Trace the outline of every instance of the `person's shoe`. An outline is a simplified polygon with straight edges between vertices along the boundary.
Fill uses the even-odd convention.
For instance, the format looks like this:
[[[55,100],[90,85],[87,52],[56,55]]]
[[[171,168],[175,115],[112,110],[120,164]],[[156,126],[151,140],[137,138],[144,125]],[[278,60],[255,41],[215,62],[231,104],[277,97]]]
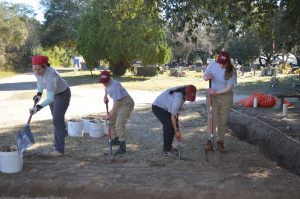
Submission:
[[[115,137],[115,138],[111,140],[111,144],[114,145],[120,145],[120,142],[118,137]]]
[[[48,155],[52,157],[60,157],[64,156],[64,153],[62,153],[56,150],[52,151],[51,151]]]
[[[222,153],[226,153],[227,151],[224,145],[224,142],[222,141],[218,141],[217,144],[217,150]]]
[[[116,155],[120,155],[125,153],[126,151],[126,145],[125,141],[120,141],[120,145],[117,151],[116,150]]]
[[[174,157],[178,157],[179,156],[178,151],[173,149],[174,150],[166,151],[163,152],[165,156]]]
[[[205,146],[204,145],[204,150],[207,151],[213,151],[213,146],[211,140],[208,140]]]

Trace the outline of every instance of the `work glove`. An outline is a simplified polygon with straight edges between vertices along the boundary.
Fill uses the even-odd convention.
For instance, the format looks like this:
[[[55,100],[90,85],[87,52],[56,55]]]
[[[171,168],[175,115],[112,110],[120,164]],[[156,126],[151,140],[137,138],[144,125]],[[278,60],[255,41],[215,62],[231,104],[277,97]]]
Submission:
[[[205,75],[205,80],[209,80],[213,79],[213,74],[211,73],[209,73]]]
[[[178,130],[175,134],[176,140],[180,140],[181,138],[181,134]]]
[[[104,100],[103,100],[105,104],[109,103],[109,100],[107,96],[104,96]]]
[[[216,92],[214,89],[210,88],[207,90],[207,92],[209,95],[213,95],[217,93]]]
[[[41,105],[37,105],[34,107],[29,109],[29,111],[31,114],[35,114],[36,113],[43,108]]]
[[[39,92],[33,97],[33,101],[36,103],[40,101],[42,94],[43,93]]]

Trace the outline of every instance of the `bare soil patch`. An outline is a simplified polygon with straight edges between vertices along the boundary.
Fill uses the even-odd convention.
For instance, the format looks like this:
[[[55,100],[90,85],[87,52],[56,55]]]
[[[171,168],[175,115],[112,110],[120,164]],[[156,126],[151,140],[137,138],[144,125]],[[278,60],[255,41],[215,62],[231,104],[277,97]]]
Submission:
[[[203,147],[205,140],[206,125],[205,106],[194,104],[185,107],[180,118],[180,126],[183,136],[182,142],[184,160],[179,160],[162,155],[162,127],[149,108],[142,110],[135,110],[129,122],[127,143],[128,151],[125,155],[116,156],[112,162],[103,154],[108,149],[104,138],[91,138],[85,135],[81,138],[67,137],[67,152],[64,157],[55,159],[45,156],[46,152],[51,149],[51,141],[46,134],[52,134],[51,127],[44,127],[49,121],[33,123],[32,129],[39,144],[32,148],[24,159],[24,167],[21,173],[13,174],[0,174],[0,194],[2,198],[9,197],[25,198],[44,197],[75,198],[203,198],[298,198],[300,193],[299,186],[300,180],[298,176],[282,168],[262,154],[258,148],[231,135],[226,135],[226,145],[229,152],[219,157],[218,161],[206,162]],[[8,131],[0,136],[10,137],[13,133]]]

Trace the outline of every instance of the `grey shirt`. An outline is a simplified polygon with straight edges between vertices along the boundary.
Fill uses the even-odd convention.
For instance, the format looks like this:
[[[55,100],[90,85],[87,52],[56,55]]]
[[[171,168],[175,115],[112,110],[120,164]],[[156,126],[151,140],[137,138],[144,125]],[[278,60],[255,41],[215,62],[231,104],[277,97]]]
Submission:
[[[111,81],[108,87],[106,87],[105,92],[112,98],[114,102],[123,98],[127,96],[129,96],[129,95],[125,88],[117,81],[113,79],[109,80]]]
[[[213,74],[212,85],[212,89],[216,90],[220,90],[225,88],[228,84],[232,85],[236,85],[237,83],[237,77],[235,73],[230,79],[226,80],[225,79],[224,77],[225,73],[225,68],[220,67],[220,65],[216,62],[212,62],[206,69],[204,75],[209,74],[207,73],[211,73]]]
[[[157,106],[169,112],[173,115],[176,115],[181,107],[182,107],[185,101],[182,94],[179,92],[174,92],[173,94],[169,94],[170,90],[174,90],[179,87],[175,87],[166,90],[157,97],[156,99],[153,103],[153,105]]]

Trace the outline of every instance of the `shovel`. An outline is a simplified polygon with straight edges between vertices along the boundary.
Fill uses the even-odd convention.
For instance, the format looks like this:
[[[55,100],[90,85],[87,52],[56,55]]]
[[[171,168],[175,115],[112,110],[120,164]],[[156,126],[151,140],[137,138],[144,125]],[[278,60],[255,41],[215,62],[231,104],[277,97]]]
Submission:
[[[215,139],[214,133],[213,122],[213,118],[212,101],[212,96],[213,95],[209,94],[209,105],[210,117],[209,115],[210,123],[210,133],[212,145],[214,148],[214,137]],[[214,151],[213,147],[212,150],[205,150],[206,161],[208,161],[208,162],[213,159]],[[209,80],[209,88],[211,88],[211,80]]]
[[[107,140],[109,148],[108,155],[111,161],[113,158],[112,145],[111,141],[112,137],[111,132],[109,121],[108,117],[107,119],[106,117],[106,122],[105,122],[107,127],[106,129],[108,130],[107,135]],[[106,104],[106,107],[107,117],[109,113],[108,110],[108,102],[104,103]]]
[[[17,133],[16,138],[17,145],[18,151],[21,157],[23,157],[23,155],[27,148],[29,148],[35,141],[32,133],[30,128],[30,124],[32,117],[33,113],[30,113],[30,115],[27,122],[25,126],[21,131]],[[37,103],[37,101],[36,100],[33,107],[35,107]]]
[[[177,145],[178,155],[178,159],[181,160],[182,158],[181,143],[181,135],[177,136],[176,135]],[[179,124],[178,120],[179,122],[178,113],[176,116],[176,123],[178,130],[179,128]]]

